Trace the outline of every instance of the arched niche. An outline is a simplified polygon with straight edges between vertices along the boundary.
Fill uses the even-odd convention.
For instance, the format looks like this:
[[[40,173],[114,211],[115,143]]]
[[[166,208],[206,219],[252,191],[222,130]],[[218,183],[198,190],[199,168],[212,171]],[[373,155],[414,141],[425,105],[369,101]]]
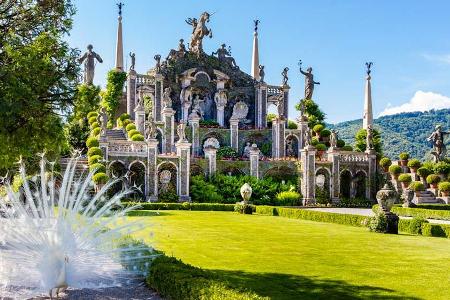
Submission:
[[[351,172],[348,170],[343,170],[340,174],[340,197],[343,198],[351,198],[351,192],[352,176]]]
[[[145,196],[146,182],[146,168],[145,164],[141,161],[132,161],[134,162],[130,163],[129,170],[129,183],[132,188],[133,186],[133,192],[131,196],[133,198],[139,200],[144,200]]]
[[[353,180],[354,184],[353,186],[354,192],[354,197],[357,198],[366,198],[366,193],[367,185],[366,187],[367,179],[367,174],[362,170],[360,170],[356,172],[356,173]]]
[[[331,202],[331,174],[329,170],[325,168],[321,167],[317,169],[315,176],[315,196],[317,203],[324,204],[332,203]]]

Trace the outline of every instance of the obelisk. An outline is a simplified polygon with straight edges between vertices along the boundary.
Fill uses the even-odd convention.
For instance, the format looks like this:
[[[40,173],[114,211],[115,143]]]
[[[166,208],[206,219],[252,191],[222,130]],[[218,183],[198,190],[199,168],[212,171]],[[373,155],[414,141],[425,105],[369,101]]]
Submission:
[[[259,73],[259,59],[258,38],[258,24],[261,22],[258,20],[254,20],[254,24],[253,45],[252,59],[251,74],[252,76],[255,80],[259,81],[260,78]]]
[[[123,56],[123,49],[122,28],[122,8],[124,4],[120,2],[117,5],[119,9],[118,24],[117,34],[116,53],[115,66],[116,70],[124,71]]]
[[[367,77],[366,75],[365,96],[364,108],[363,125],[363,129],[367,129],[369,125],[373,125],[373,116],[372,105],[371,84],[371,77],[370,75],[371,71],[371,67],[373,64],[372,62],[368,62],[367,64],[366,62],[367,71],[366,69]]]

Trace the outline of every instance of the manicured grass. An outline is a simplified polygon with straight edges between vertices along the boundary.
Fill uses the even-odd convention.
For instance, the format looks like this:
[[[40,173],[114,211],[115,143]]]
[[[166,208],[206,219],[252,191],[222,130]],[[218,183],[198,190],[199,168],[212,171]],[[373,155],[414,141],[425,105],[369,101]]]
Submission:
[[[152,243],[153,246],[190,264],[212,270],[238,287],[245,287],[263,296],[267,296],[277,299],[450,299],[450,239],[404,235],[387,235],[368,232],[366,228],[361,228],[335,224],[258,215],[241,215],[230,212],[164,211],[154,216],[146,217],[133,217],[129,219],[141,218],[148,227],[135,236]]]

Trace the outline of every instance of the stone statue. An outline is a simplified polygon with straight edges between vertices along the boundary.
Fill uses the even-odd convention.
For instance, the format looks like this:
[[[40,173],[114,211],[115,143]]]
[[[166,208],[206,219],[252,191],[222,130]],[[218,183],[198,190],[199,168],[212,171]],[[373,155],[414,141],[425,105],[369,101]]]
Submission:
[[[247,116],[249,110],[248,106],[245,102],[241,101],[238,101],[238,102],[234,104],[231,119],[245,120]]]
[[[226,44],[222,44],[220,48],[215,52],[212,52],[212,56],[213,55],[217,54],[219,61],[224,62],[228,64],[232,67],[234,68],[238,68],[235,61],[233,57],[231,57],[231,48],[229,47],[227,51],[226,46]]]
[[[177,50],[173,49],[171,49],[167,57],[166,56],[166,60],[177,60],[180,58],[184,57],[185,53],[187,52],[184,43],[184,39],[180,39],[179,43],[178,48]]]
[[[120,2],[116,4],[119,10],[119,13],[118,11],[119,16],[122,16],[122,8],[124,5],[124,3]]]
[[[205,101],[201,99],[200,98],[197,94],[193,100],[193,104],[192,113],[196,113],[202,120],[203,118],[204,113],[202,108],[201,107],[201,103]]]
[[[300,59],[299,66],[300,73],[304,75],[305,77],[305,95],[304,99],[308,99],[311,100],[313,96],[314,86],[315,85],[317,84],[320,85],[320,82],[316,82],[314,81],[314,77],[312,73],[312,69],[310,66],[307,70],[307,72],[304,72],[301,67],[302,64]]]
[[[284,71],[280,74],[284,77],[283,78],[282,84],[283,86],[287,85],[288,81],[288,73],[289,69],[290,68],[286,67],[282,70]]]
[[[249,158],[250,156],[250,150],[252,149],[251,144],[250,142],[246,142],[246,146],[244,148],[243,153],[243,157]]]
[[[290,138],[288,140],[287,138],[286,144],[287,150],[286,148],[286,153],[288,157],[292,157],[295,156],[295,153],[293,145],[293,140],[294,139]]]
[[[168,170],[162,170],[159,175],[160,187],[160,191],[161,193],[165,193],[168,192],[171,179],[172,175],[170,171]]]
[[[219,89],[215,94],[214,99],[217,108],[223,108],[226,106],[227,102],[227,97],[226,93],[224,89]]]
[[[179,138],[178,142],[183,142],[187,141],[185,134],[186,125],[184,121],[180,121],[177,127],[177,134]]]
[[[282,95],[281,94],[278,100],[277,105],[278,117],[283,118],[284,116],[284,96]]]
[[[107,127],[108,118],[107,113],[105,107],[102,107],[99,114],[101,126],[101,135],[104,136],[106,135]]]
[[[432,142],[433,146],[433,149],[431,153],[434,157],[434,162],[438,162],[444,160],[446,156],[447,152],[446,146],[444,142],[445,136],[450,134],[450,132],[446,132],[442,131],[442,126],[440,125],[436,125],[435,127],[435,131],[429,136],[427,140]]]
[[[170,96],[172,91],[171,87],[168,87],[164,89],[163,98],[163,108],[172,108],[172,100]]]
[[[135,53],[130,52],[129,55],[131,59],[131,61],[130,70],[134,70],[135,68]]]
[[[304,143],[305,147],[311,145],[312,137],[310,129],[308,128],[309,129],[305,130],[304,135]]]
[[[199,21],[195,18],[190,18],[184,21],[188,24],[192,26],[193,30],[191,37],[191,40],[189,46],[189,50],[194,53],[199,57],[203,52],[202,42],[204,37],[208,36],[212,39],[212,33],[211,29],[207,28],[206,23],[210,22],[209,21],[210,15],[207,11],[201,14]]]
[[[146,135],[146,139],[149,140],[156,139],[157,134],[157,130],[154,122],[153,119],[150,119],[147,123],[145,135]]]
[[[95,71],[95,60],[96,60],[101,63],[103,62],[102,58],[98,54],[93,51],[92,52],[93,47],[90,43],[87,47],[87,51],[77,60],[80,64],[84,62],[84,83],[88,85],[92,85]]]
[[[256,19],[258,20],[254,20],[254,31],[257,32],[258,30],[258,26],[260,22],[260,20]]]
[[[335,129],[331,130],[330,141],[330,145],[332,148],[336,148],[337,146],[338,137],[338,133]]]
[[[370,76],[371,70],[371,68],[373,64],[373,62],[367,62],[365,63],[366,67],[366,72],[368,76]]]
[[[373,135],[373,130],[372,125],[368,125],[367,127],[366,144],[366,149],[369,150],[374,150]]]
[[[154,58],[156,62],[155,68],[156,72],[156,73],[160,73],[161,71],[161,55],[158,54],[154,56]]]
[[[265,72],[264,69],[265,67],[263,65],[259,65],[259,74],[260,80],[258,80],[262,83],[264,83]]]

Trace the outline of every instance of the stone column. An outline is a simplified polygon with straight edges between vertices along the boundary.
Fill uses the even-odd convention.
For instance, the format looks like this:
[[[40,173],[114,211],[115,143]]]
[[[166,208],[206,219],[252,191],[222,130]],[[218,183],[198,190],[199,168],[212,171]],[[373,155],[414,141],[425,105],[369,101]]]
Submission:
[[[215,147],[209,146],[205,148],[204,147],[205,156],[208,160],[208,176],[211,177],[215,175],[216,174],[217,166],[217,161],[216,163],[217,157],[217,150]]]
[[[238,152],[239,152],[239,133],[238,135],[239,127],[239,120],[237,119],[230,119],[230,135],[231,147],[234,149]]]
[[[287,120],[288,117],[289,109],[289,93],[290,87],[289,85],[285,85],[282,87],[283,91],[283,98],[284,112],[284,116]],[[285,122],[285,127],[287,127],[287,123],[289,122]]]
[[[328,159],[331,163],[331,189],[330,194],[332,203],[335,204],[339,203],[340,201],[339,195],[340,191],[340,187],[339,156],[340,153],[338,149],[334,148],[329,148],[328,153]]]
[[[170,153],[173,151],[174,141],[174,117],[175,111],[171,108],[164,108],[162,113],[164,125],[164,138],[163,153]]]
[[[183,141],[178,141],[176,144],[177,155],[179,159],[179,165],[177,177],[178,183],[178,187],[177,191],[179,196],[179,201],[181,202],[190,201],[189,191],[190,181],[190,148],[192,144],[185,140]]]
[[[108,144],[107,139],[102,137],[99,142],[99,147],[102,151],[103,156],[104,160],[108,161],[109,157],[108,148],[109,150],[109,142]]]
[[[310,145],[301,150],[301,160],[302,164],[301,181],[301,191],[303,198],[303,205],[315,204],[315,161],[316,149]]]
[[[135,118],[134,112],[135,108],[136,96],[136,83],[137,75],[135,70],[130,70],[127,77],[127,114],[129,114],[131,119],[134,120]]]
[[[157,182],[158,178],[157,169],[157,164],[158,144],[158,140],[154,139],[148,139],[147,142],[148,153],[147,162],[147,177],[148,179],[146,183],[147,187],[146,189],[147,193],[147,201],[154,202],[158,201],[158,189]]]
[[[145,112],[143,107],[139,105],[135,108],[134,112],[135,116],[135,123],[138,131],[143,135],[145,134]]]
[[[250,150],[250,175],[255,177],[258,178],[259,178],[259,157],[260,151],[257,146],[256,144],[252,144],[252,146]]]
[[[374,200],[376,195],[377,190],[376,185],[376,173],[377,167],[376,154],[375,150],[366,150],[366,155],[368,160],[369,168],[368,176],[367,181],[366,194],[366,198],[372,200]]]
[[[301,119],[297,121],[297,124],[299,132],[299,148],[298,146],[299,151],[305,147],[305,145],[304,136],[306,131],[309,130],[307,118],[301,118]]]
[[[161,121],[162,104],[163,84],[163,80],[164,78],[162,74],[155,74],[155,95],[154,99],[153,116],[155,121]]]
[[[280,118],[276,117],[272,122],[272,157],[277,159],[286,157],[285,156],[285,127],[286,121],[284,118]]]
[[[259,83],[255,85],[255,124],[256,128],[262,129],[267,127],[267,118],[266,120],[267,114],[267,85],[264,83]]]
[[[191,126],[192,136],[192,141],[193,155],[200,155],[200,149],[199,130],[199,125],[200,117],[195,113],[194,113],[190,115],[189,120],[189,125]]]

